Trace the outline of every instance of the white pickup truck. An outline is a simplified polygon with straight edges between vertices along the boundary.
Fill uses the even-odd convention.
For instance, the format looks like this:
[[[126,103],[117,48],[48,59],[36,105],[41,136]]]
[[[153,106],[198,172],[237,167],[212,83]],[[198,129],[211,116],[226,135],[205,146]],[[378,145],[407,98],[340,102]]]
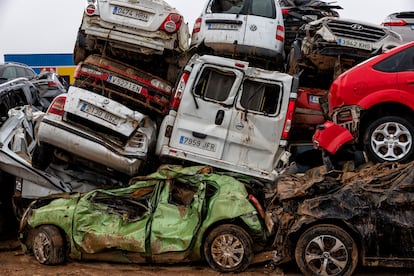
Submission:
[[[163,160],[171,158],[209,165],[224,170],[236,172],[267,180],[274,180],[287,165],[290,155],[286,148],[295,108],[298,86],[298,79],[287,74],[250,67],[246,62],[215,56],[196,56],[190,59],[182,73],[173,95],[169,114],[165,116],[160,127],[155,153]]]

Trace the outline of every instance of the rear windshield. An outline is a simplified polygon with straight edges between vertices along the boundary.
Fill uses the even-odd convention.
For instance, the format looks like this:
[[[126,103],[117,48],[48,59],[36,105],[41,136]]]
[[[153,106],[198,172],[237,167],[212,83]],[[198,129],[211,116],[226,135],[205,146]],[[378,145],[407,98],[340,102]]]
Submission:
[[[270,18],[276,18],[275,4],[274,0],[214,0],[210,2],[210,5],[207,10],[207,13],[219,13],[234,14],[253,15]]]

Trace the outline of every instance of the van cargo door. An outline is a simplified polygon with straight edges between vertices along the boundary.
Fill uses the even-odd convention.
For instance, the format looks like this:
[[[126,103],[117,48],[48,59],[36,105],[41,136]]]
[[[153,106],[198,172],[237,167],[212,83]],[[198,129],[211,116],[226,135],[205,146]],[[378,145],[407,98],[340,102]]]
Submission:
[[[204,65],[195,76],[192,75],[187,85],[191,87],[191,92],[187,91],[184,94],[178,112],[170,143],[172,147],[181,150],[194,153],[206,157],[221,159],[226,138],[227,138],[229,125],[231,121],[234,103],[243,75],[242,71],[235,69],[221,66],[211,65]]]

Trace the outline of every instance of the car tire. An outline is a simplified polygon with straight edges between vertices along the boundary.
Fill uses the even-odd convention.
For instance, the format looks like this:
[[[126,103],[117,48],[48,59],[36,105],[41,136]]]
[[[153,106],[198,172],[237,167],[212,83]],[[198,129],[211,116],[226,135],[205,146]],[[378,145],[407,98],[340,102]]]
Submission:
[[[77,64],[81,62],[86,59],[87,55],[86,44],[86,38],[84,33],[80,30],[79,29],[77,36],[77,37],[74,48],[73,55],[74,64]]]
[[[53,265],[60,264],[64,262],[66,258],[65,253],[65,243],[63,238],[58,228],[54,226],[50,225],[44,225],[35,230],[32,243],[32,248],[34,256],[39,263],[49,265]]]
[[[412,160],[414,148],[413,142],[414,132],[414,127],[412,123],[402,117],[394,116],[387,116],[376,120],[369,125],[364,136],[364,147],[367,153],[369,160],[376,162],[383,162],[387,161],[404,163]]]
[[[301,49],[300,44],[299,42],[294,42],[291,48],[287,58],[288,63],[287,64],[287,68],[286,70],[288,74],[292,75],[296,75],[300,73],[301,69],[299,65],[299,61],[302,57]]]
[[[220,226],[219,226],[211,231],[206,238],[203,246],[205,258],[210,267],[220,272],[237,272],[244,271],[251,263],[253,256],[253,243],[252,239],[244,229],[238,226],[230,224],[225,224]]]
[[[41,170],[45,170],[50,164],[52,162],[53,156],[53,151],[50,147],[43,145],[36,145],[33,151],[32,156],[32,166],[37,169]]]
[[[358,249],[356,244],[352,237],[345,231],[339,227],[334,225],[323,224],[314,226],[308,229],[299,237],[295,250],[295,259],[298,266],[304,275],[352,275],[358,263]]]

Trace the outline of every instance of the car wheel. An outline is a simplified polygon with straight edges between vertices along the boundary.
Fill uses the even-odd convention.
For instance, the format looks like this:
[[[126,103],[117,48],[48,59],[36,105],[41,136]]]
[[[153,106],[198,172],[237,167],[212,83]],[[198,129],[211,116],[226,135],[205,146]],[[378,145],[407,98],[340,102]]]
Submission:
[[[411,160],[413,156],[413,148],[414,127],[409,121],[403,118],[395,116],[388,116],[379,119],[370,124],[364,137],[364,146],[370,160],[378,162],[392,161],[393,162],[406,162]]]
[[[302,57],[300,46],[298,43],[293,43],[287,58],[288,63],[287,64],[287,70],[286,70],[288,74],[293,75],[299,74],[301,69],[299,65],[299,61]]]
[[[214,269],[221,272],[237,272],[245,270],[250,264],[253,257],[252,240],[248,233],[242,228],[238,226],[229,224],[225,224],[217,227],[211,231],[205,240],[204,245],[204,255],[208,264]]]
[[[35,230],[32,246],[34,255],[37,261],[42,264],[52,265],[64,263],[65,259],[65,246],[63,238],[61,234],[56,226],[46,225]]]
[[[297,265],[304,275],[351,275],[357,266],[358,258],[358,250],[355,242],[349,234],[342,229],[334,225],[318,225],[312,227],[307,230],[300,236],[295,249],[295,257]]]

